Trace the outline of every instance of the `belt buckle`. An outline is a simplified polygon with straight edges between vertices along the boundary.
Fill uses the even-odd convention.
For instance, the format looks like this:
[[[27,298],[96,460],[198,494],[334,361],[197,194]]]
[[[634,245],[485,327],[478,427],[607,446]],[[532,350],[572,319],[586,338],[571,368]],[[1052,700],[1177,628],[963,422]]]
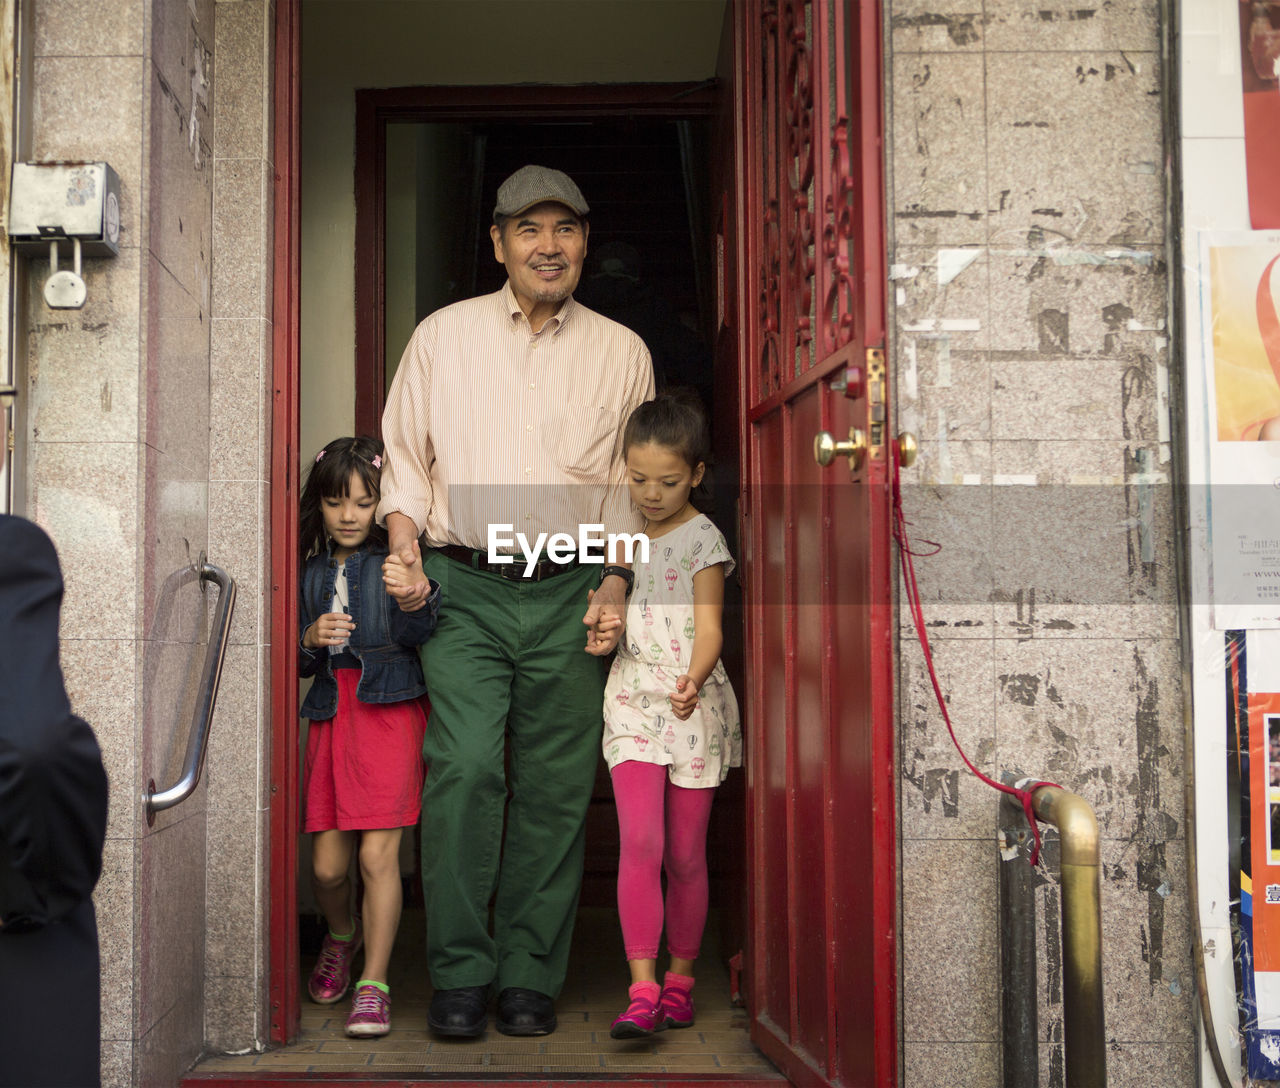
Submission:
[[[540,576],[539,564],[535,564],[533,572],[527,577],[524,572],[524,565],[518,557],[509,564],[496,564],[489,569],[496,567],[496,571],[502,579],[514,581],[539,580]]]

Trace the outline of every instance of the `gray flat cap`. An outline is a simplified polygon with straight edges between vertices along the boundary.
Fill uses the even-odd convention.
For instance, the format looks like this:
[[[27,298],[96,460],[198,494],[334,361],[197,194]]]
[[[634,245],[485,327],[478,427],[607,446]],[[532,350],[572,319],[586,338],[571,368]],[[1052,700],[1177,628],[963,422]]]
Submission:
[[[494,212],[495,221],[499,216],[513,216],[537,204],[549,201],[557,202],[568,207],[580,216],[586,215],[590,209],[577,185],[563,172],[547,167],[527,164],[509,176],[499,187]]]

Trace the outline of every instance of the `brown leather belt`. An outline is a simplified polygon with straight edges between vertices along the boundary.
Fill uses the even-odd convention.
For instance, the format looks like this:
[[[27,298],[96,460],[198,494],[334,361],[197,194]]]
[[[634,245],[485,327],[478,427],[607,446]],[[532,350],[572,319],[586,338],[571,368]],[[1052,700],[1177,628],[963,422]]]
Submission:
[[[510,563],[490,563],[486,552],[458,545],[450,544],[430,549],[448,558],[472,568],[489,572],[511,581],[539,581],[577,568],[577,562],[562,564],[545,558],[536,562],[527,574],[528,561],[521,555],[516,555]]]

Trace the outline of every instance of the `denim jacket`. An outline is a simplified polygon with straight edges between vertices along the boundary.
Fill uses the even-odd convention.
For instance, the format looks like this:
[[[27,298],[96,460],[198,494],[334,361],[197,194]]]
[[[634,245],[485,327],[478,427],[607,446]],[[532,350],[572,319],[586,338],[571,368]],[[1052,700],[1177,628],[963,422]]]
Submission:
[[[441,594],[439,586],[433,584],[425,605],[415,612],[404,612],[388,593],[382,580],[382,561],[388,553],[385,547],[362,547],[350,555],[343,564],[348,587],[348,610],[356,625],[347,648],[362,664],[357,696],[361,702],[385,704],[413,698],[426,693],[419,657],[413,648],[425,643],[435,629]],[[310,649],[301,643],[306,630],[319,616],[331,611],[338,566],[330,551],[308,558],[301,581],[299,612],[299,675],[316,677],[299,712],[302,717],[320,721],[334,716],[337,708],[337,685],[330,662],[329,647]]]

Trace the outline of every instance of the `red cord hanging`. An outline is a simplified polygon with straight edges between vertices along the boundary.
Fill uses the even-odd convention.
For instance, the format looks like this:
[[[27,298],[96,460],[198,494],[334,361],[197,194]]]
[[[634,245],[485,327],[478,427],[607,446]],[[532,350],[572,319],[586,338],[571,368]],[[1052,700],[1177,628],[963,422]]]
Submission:
[[[969,759],[957,739],[937,676],[932,657],[913,561],[914,552],[909,541],[901,498],[899,453],[896,443],[891,442],[893,462],[892,484],[893,536],[898,545],[908,606],[920,643],[934,693],[953,744],[967,768],[979,779],[992,788],[1019,799],[1035,839],[1029,862],[1034,866],[1039,860],[1041,840],[1032,800],[1033,791],[1042,786],[1057,786],[1052,782],[1036,781],[1023,788],[1003,784],[982,773]],[[934,550],[926,554],[932,555],[941,550],[941,545],[927,540]]]

